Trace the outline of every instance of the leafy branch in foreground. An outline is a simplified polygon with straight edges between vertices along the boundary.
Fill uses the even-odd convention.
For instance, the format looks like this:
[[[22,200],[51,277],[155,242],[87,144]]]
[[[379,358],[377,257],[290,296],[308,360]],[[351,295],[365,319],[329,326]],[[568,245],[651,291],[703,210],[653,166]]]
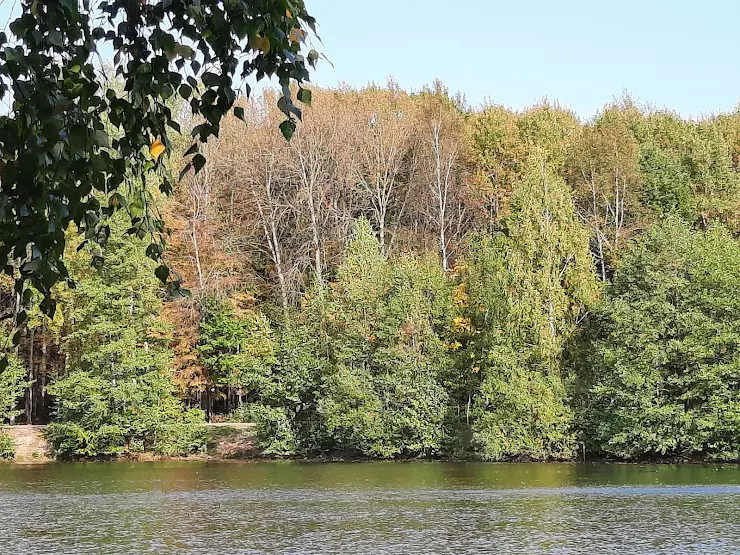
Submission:
[[[219,134],[220,120],[231,111],[241,118],[244,110],[234,106],[241,88],[248,97],[250,90],[244,79],[276,76],[283,90],[278,104],[286,118],[280,129],[290,139],[302,112],[292,101],[290,84],[298,83],[298,99],[310,103],[310,92],[302,88],[319,56],[314,50],[302,55],[308,29],[314,30],[315,20],[307,13],[302,0],[109,0],[91,4],[90,0],[22,0],[20,14],[10,25],[10,36],[0,32],[0,96],[10,107],[0,118],[0,255],[4,272],[14,278],[17,296],[30,298],[29,284],[43,295],[42,310],[51,315],[56,307],[50,291],[55,284],[70,279],[64,262],[65,232],[73,222],[87,240],[104,244],[111,232],[106,218],[120,208],[129,212],[131,223],[128,233],[153,240],[146,254],[160,264],[156,274],[176,294],[180,285],[162,259],[163,222],[151,208],[146,185],[148,175],[165,195],[172,191],[173,181],[165,163],[171,129],[179,133],[178,115],[170,107],[177,96],[187,102],[195,119],[202,122],[193,129],[194,142],[186,154],[192,156],[184,171],[201,169],[206,161],[197,144]],[[100,52],[113,51],[113,72],[124,85],[123,91],[102,76]],[[26,317],[22,310],[15,318],[19,326]]]

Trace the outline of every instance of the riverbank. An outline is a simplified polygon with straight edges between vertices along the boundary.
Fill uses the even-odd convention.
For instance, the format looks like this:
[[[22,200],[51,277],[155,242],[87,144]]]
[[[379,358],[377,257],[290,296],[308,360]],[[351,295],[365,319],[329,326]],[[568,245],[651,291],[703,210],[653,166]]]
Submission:
[[[41,463],[53,461],[54,457],[51,447],[44,437],[43,431],[47,426],[35,425],[19,425],[17,426],[10,426],[0,427],[0,433],[7,433],[13,440],[15,448],[15,453],[14,462],[31,463],[29,462]]]
[[[251,458],[260,455],[255,433],[255,423],[216,423],[203,425],[207,428],[206,452],[201,455],[195,455],[187,457],[176,457],[195,460],[208,459],[222,460],[240,458]],[[44,436],[45,425],[18,425],[0,427],[0,433],[7,433],[13,440],[15,448],[15,456],[12,462],[25,464],[34,463],[47,463],[55,460],[52,448]],[[128,460],[146,461],[161,460],[175,457],[166,457],[153,455],[149,453],[143,453]]]
[[[147,453],[125,456],[122,460],[137,462],[145,462],[175,460],[209,461],[267,458],[265,459],[285,459],[286,457],[278,457],[263,456],[256,437],[256,423],[211,423],[203,425],[207,427],[206,450],[201,454],[182,456],[170,456]],[[6,432],[13,439],[15,447],[15,456],[11,462],[25,464],[42,464],[56,461],[53,450],[44,436],[45,425],[19,425],[15,426],[0,426],[0,433]],[[659,458],[629,459],[619,459],[587,455],[585,459],[581,457],[570,460],[548,461],[551,462],[609,464],[691,465],[714,464],[737,464],[738,461],[719,461],[708,458],[675,456]],[[287,457],[287,459],[308,463],[345,463],[370,462],[378,460],[339,453],[334,453],[311,457]],[[454,462],[475,462],[474,458],[446,457],[400,459],[395,462],[423,461]],[[519,458],[500,462],[507,463],[532,464],[544,462]]]

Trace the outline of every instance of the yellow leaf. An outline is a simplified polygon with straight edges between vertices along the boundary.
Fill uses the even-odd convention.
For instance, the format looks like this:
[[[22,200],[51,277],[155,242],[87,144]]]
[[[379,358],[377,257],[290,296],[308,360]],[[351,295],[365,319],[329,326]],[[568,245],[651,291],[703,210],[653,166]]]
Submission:
[[[258,35],[250,38],[249,43],[253,48],[261,51],[265,54],[269,53],[271,46],[270,40],[266,37],[261,37]]]
[[[154,157],[155,161],[157,160],[166,149],[165,145],[163,143],[160,139],[156,139],[150,147],[150,154]]]
[[[293,18],[292,14],[289,9],[286,9],[286,16],[288,19],[292,19]]]
[[[291,41],[296,43],[301,42],[305,39],[306,33],[301,29],[297,28],[293,28],[290,33],[289,37]]]

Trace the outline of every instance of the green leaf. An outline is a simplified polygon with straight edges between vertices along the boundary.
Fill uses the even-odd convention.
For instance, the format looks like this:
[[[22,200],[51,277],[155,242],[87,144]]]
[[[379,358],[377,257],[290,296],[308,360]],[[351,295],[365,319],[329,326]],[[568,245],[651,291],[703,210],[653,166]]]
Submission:
[[[82,151],[86,149],[87,145],[87,129],[80,126],[75,126],[70,130],[68,138],[70,147],[74,150],[78,151]]]
[[[236,106],[238,107],[234,107],[233,111],[235,116],[239,119],[246,122],[245,115],[245,111],[243,107],[242,107]]]
[[[68,9],[72,14],[78,14],[79,12],[78,0],[60,0],[60,4],[64,7]]]
[[[301,102],[311,107],[312,98],[312,94],[310,90],[306,89],[300,88],[297,95],[297,99]]]
[[[30,261],[24,264],[21,268],[21,273],[26,274],[31,274],[37,272],[41,267],[42,263],[42,259],[38,258]]]
[[[206,161],[206,159],[202,154],[198,153],[193,158],[192,163],[195,169],[196,174],[200,172],[205,165]]]
[[[186,165],[180,172],[178,178],[181,181],[193,167],[193,164],[194,163],[190,162],[186,164]]]
[[[144,212],[144,206],[141,200],[137,200],[129,204],[129,213],[132,218],[137,218],[141,216]]]
[[[175,49],[177,53],[183,58],[191,58],[194,54],[193,49],[186,45],[178,44]]]
[[[179,88],[179,93],[181,97],[185,99],[189,99],[192,93],[192,87],[187,84],[183,83]]]
[[[42,313],[50,317],[54,316],[57,304],[55,300],[49,295],[46,295],[39,305],[39,307]],[[69,288],[74,290],[74,281],[68,283]]]
[[[290,116],[291,111],[289,105],[289,100],[287,100],[285,96],[281,96],[277,101],[277,105],[281,112],[287,116]]]
[[[176,300],[180,300],[191,297],[191,294],[189,290],[181,287],[180,281],[178,281],[168,283],[166,288],[167,294],[171,299]]]
[[[159,265],[155,270],[155,275],[163,284],[167,282],[168,278],[169,278],[170,272],[169,268],[165,265]]]
[[[214,87],[218,86],[221,81],[221,77],[215,73],[206,71],[202,76],[202,80],[205,85],[209,87]]]
[[[296,123],[291,119],[283,121],[280,125],[280,130],[287,141],[290,141],[294,134],[296,130]]]
[[[163,251],[161,245],[153,243],[147,247],[146,252],[146,256],[156,261],[160,260]]]
[[[96,130],[93,136],[93,140],[96,145],[103,147],[110,147],[110,143],[108,134],[102,130]]]

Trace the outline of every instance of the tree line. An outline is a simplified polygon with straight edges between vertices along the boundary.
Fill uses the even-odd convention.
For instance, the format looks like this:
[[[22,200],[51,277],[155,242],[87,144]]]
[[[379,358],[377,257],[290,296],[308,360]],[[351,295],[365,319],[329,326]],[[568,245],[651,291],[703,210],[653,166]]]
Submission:
[[[542,460],[574,458],[580,452],[620,458],[701,457],[729,460],[740,458],[740,286],[739,201],[740,115],[733,113],[693,121],[667,111],[642,108],[626,97],[608,105],[592,120],[583,123],[567,109],[545,102],[519,112],[492,105],[473,110],[439,83],[411,94],[390,83],[385,87],[312,89],[295,134],[287,143],[278,129],[283,117],[278,95],[271,90],[243,105],[242,117],[223,120],[218,138],[202,146],[207,162],[202,171],[183,180],[170,200],[151,195],[171,233],[164,260],[191,291],[191,297],[176,300],[162,292],[143,243],[114,214],[109,238],[101,247],[68,238],[69,283],[56,286],[57,312],[52,319],[36,309],[33,294],[21,299],[5,282],[2,305],[11,311],[29,307],[22,338],[0,378],[0,410],[4,418],[53,423],[48,432],[59,455],[72,457],[116,455],[139,451],[182,453],[203,449],[203,418],[256,422],[265,454],[310,456],[335,454],[383,458],[433,456]]]

